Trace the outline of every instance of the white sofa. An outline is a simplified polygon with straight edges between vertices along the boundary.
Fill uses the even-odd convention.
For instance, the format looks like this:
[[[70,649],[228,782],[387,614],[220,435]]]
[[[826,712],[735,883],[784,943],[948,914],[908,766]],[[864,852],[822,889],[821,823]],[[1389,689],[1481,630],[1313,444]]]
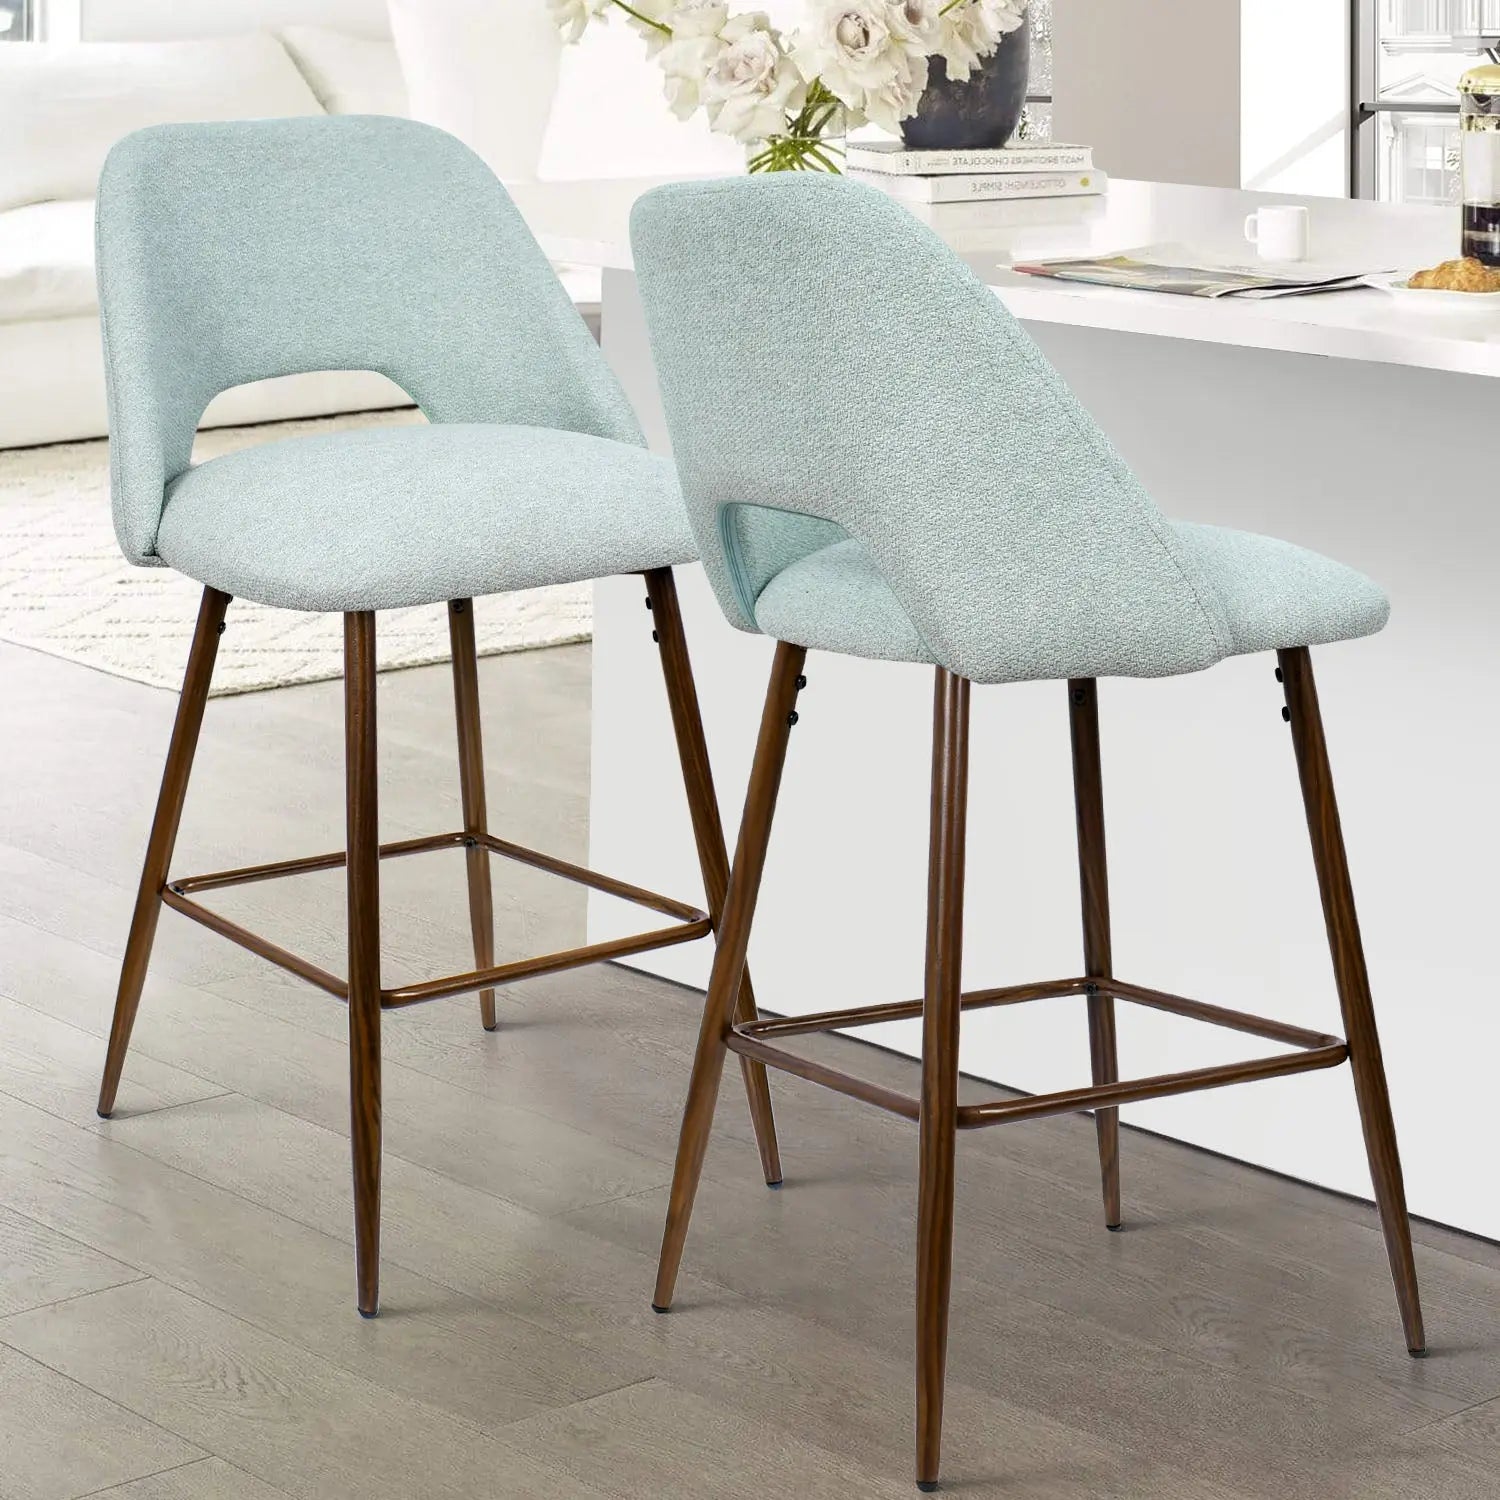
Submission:
[[[79,43],[0,47],[0,273],[0,449],[104,436],[107,419],[93,263],[93,186],[108,146],[134,128],[169,121],[333,113],[407,113],[405,85],[384,0],[82,0]],[[405,392],[374,372],[321,372],[256,383],[225,392],[208,407],[202,425],[231,425],[409,404]],[[586,317],[597,318],[597,289],[584,281],[569,286]]]
[[[10,144],[0,163],[0,448],[103,436],[107,422],[93,262],[93,184],[108,145],[133,128],[162,121],[320,113],[319,90],[334,108],[405,112],[400,73],[392,43],[315,28],[292,28],[289,33],[249,32],[240,36],[184,41],[87,43],[72,47],[8,46],[0,57],[0,137]],[[406,404],[402,391],[371,371],[302,375],[235,389],[214,401],[204,425],[224,425]]]

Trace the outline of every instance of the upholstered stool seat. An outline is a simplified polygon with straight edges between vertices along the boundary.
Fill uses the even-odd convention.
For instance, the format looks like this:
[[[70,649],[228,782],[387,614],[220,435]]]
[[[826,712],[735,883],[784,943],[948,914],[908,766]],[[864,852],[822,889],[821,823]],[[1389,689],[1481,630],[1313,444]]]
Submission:
[[[1223,612],[1230,655],[1326,645],[1376,634],[1387,625],[1390,609],[1388,598],[1380,587],[1362,573],[1318,553],[1275,538],[1204,524],[1173,523],[1173,528],[1213,590]]]
[[[226,455],[189,469],[169,485],[155,546],[160,558],[183,573],[233,596],[306,611],[363,611],[424,604],[678,565],[697,556],[671,463],[636,445],[559,429],[493,424],[443,424],[372,429],[287,439]]]
[[[1361,573],[1312,551],[1272,538],[1201,524],[1169,523],[1184,566],[1189,570],[1228,655],[1338,642],[1377,633],[1387,622],[1390,605],[1381,589]],[[771,578],[755,600],[755,623],[767,635],[807,647],[882,660],[935,664],[940,661],[911,620],[865,547],[850,538],[824,547],[790,564]],[[1090,660],[1088,633],[1075,637],[1059,627],[1064,602],[1054,597],[1046,611],[1037,610],[1034,599],[1009,595],[1002,586],[983,598],[983,620],[996,642],[1012,642],[1015,649],[988,652],[993,669],[970,680],[992,682],[1105,675],[1116,668],[1117,637],[1103,640],[1101,658]],[[1191,642],[1179,642],[1161,652],[1162,672],[1172,672]],[[1135,675],[1154,675],[1147,661]]]

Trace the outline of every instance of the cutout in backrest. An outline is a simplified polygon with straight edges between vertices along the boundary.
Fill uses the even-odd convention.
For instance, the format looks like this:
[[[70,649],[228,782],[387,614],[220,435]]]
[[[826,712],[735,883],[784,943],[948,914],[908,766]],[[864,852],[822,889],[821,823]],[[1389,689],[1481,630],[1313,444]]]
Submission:
[[[332,420],[351,426],[424,423],[426,419],[408,393],[385,376],[373,371],[312,371],[234,386],[214,397],[199,420],[198,440],[205,429],[244,429],[243,442],[237,434],[229,443],[230,451],[294,435],[293,429],[313,431]],[[195,440],[193,462],[202,459]]]

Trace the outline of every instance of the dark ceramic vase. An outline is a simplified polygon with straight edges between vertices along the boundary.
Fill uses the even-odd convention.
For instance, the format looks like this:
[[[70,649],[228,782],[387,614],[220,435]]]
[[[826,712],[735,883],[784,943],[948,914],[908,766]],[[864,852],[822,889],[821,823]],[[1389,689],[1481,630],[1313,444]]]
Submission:
[[[929,80],[917,113],[901,123],[901,133],[908,147],[921,150],[975,150],[1006,146],[1018,127],[1026,98],[1030,66],[1030,17],[1028,11],[1020,28],[1004,37],[996,52],[982,63],[963,83],[949,80],[944,59],[936,56],[930,59]]]

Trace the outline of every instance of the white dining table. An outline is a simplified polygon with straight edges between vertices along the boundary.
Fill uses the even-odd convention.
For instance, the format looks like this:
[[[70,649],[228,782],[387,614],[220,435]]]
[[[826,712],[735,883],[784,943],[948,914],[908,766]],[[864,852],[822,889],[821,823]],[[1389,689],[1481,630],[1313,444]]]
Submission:
[[[1394,603],[1384,635],[1314,652],[1414,1213],[1500,1236],[1500,1203],[1483,1163],[1500,1030],[1490,959],[1500,903],[1500,799],[1493,774],[1500,729],[1500,619],[1494,583],[1499,555],[1500,317],[1409,312],[1374,288],[1271,301],[1210,300],[1034,279],[1013,271],[1016,260],[1116,252],[1170,241],[1219,260],[1245,260],[1244,217],[1263,202],[1306,203],[1316,263],[1379,270],[1413,269],[1457,254],[1457,211],[1116,180],[1105,198],[951,206],[925,216],[1038,341],[1169,515],[1283,537],[1337,557],[1381,581]],[[1255,656],[1180,680],[1103,682],[1101,706],[1116,970],[1122,978],[1333,1032],[1340,1026],[1292,756],[1271,658]],[[931,674],[918,668],[815,655],[810,659],[750,956],[762,1007],[785,1014],[915,997],[922,989]],[[1081,941],[1064,686],[1032,684],[975,693],[965,987],[1077,973]],[[595,587],[591,859],[599,868],[659,891],[693,894],[701,887],[640,585],[620,578]],[[1348,1073],[1335,1071],[1127,1107],[1125,1120],[1320,1184],[1370,1194]],[[649,181],[533,183],[515,196],[550,257],[601,270],[604,348],[657,448],[667,444],[632,266],[628,212]],[[726,626],[697,567],[679,582],[724,819],[733,843],[772,647]],[[1088,1081],[1084,1010],[1052,1001],[966,1015],[962,1066],[979,1077],[1038,1092]],[[1233,1035],[1122,1006],[1121,1059],[1125,1077],[1206,1065],[1240,1055]],[[637,959],[648,970],[702,988],[712,954],[701,942]],[[640,915],[604,896],[590,906],[591,941],[632,931]],[[919,1022],[874,1028],[869,1040],[915,1055]],[[1091,1172],[1092,1132],[1080,1134],[1079,1174]],[[782,1142],[789,1184],[797,1178],[797,1141]],[[805,275],[838,278],[839,264],[807,264]],[[1131,1194],[1128,1136],[1122,1166],[1127,1218]]]

